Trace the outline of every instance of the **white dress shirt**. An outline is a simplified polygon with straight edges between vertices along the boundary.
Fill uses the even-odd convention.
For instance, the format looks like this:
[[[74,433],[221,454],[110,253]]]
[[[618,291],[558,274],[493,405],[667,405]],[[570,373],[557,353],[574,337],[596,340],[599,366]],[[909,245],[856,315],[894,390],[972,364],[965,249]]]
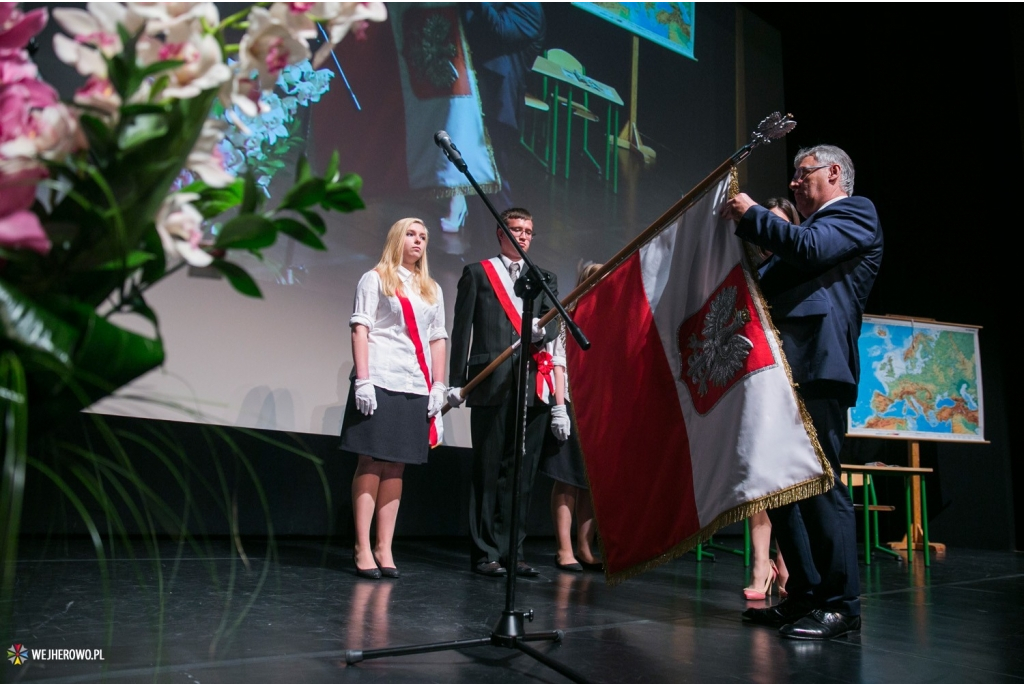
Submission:
[[[390,391],[426,395],[430,389],[417,360],[415,348],[406,326],[401,304],[396,296],[384,296],[379,275],[374,269],[362,275],[356,289],[353,313],[349,321],[350,327],[359,324],[367,326],[369,345],[369,377],[373,385]],[[430,341],[449,338],[445,329],[443,296],[440,286],[436,287],[436,303],[428,304],[409,284],[413,273],[400,265],[397,271],[404,286],[403,292],[412,305],[428,371],[432,369]]]

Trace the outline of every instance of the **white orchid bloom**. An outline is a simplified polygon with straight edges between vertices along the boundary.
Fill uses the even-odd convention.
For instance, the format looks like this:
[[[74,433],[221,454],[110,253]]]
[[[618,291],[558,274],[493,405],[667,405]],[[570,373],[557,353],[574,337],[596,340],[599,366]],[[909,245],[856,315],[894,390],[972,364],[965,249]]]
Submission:
[[[61,103],[55,103],[46,107],[34,110],[30,113],[24,134],[6,141],[0,147],[0,159],[4,159],[3,170],[7,174],[39,166],[36,160],[62,161],[70,155],[89,146],[79,124],[77,114]]]
[[[185,64],[165,72],[170,78],[170,84],[162,91],[161,96],[179,99],[190,99],[196,97],[203,91],[218,87],[232,78],[232,71],[223,61],[223,57],[219,43],[215,37],[203,33],[197,24],[191,24],[199,30],[191,32],[182,42],[165,42],[155,37],[145,37],[139,40],[137,50],[141,63],[148,64],[168,60],[181,60]]]
[[[213,257],[199,246],[202,236],[202,215],[190,203],[200,197],[197,193],[174,193],[166,197],[156,216],[156,227],[168,262],[176,261],[179,257],[192,266],[205,267],[212,263]]]
[[[239,44],[239,69],[241,74],[247,75],[257,71],[261,89],[265,91],[272,90],[282,69],[287,66],[310,58],[310,52],[306,41],[295,35],[284,25],[275,20],[266,9],[254,6],[249,15],[249,27]]]
[[[131,34],[143,28],[144,20],[132,8],[121,3],[102,3],[90,2],[85,10],[63,7],[53,9],[52,16],[73,39],[60,33],[54,36],[53,46],[58,58],[65,63],[74,66],[81,75],[96,76],[102,79],[107,79],[107,66],[104,58],[112,57],[122,52],[123,46],[117,27],[122,24]]]
[[[181,42],[198,29],[202,30],[204,22],[207,27],[213,27],[220,23],[219,11],[213,2],[137,2],[132,4],[135,12],[146,19],[146,32],[151,35],[164,34],[169,42]]]
[[[99,113],[113,126],[117,123],[122,102],[121,98],[109,80],[94,75],[89,77],[85,85],[76,91],[74,97],[75,103],[89,110],[94,114]]]
[[[312,18],[324,25],[329,41],[318,49],[312,61],[314,68],[318,68],[332,51],[337,44],[341,42],[355,24],[371,21],[376,22],[384,21],[387,17],[387,11],[384,2],[321,2],[313,3],[308,13]]]
[[[196,173],[208,186],[220,188],[231,184],[236,178],[226,170],[224,158],[218,146],[224,137],[224,133],[227,127],[226,122],[215,119],[207,119],[204,123],[201,133],[187,159],[186,167]]]
[[[316,3],[290,2],[278,2],[270,6],[270,14],[274,20],[287,28],[297,38],[308,41],[317,39],[319,35],[315,21],[309,15],[306,9]]]

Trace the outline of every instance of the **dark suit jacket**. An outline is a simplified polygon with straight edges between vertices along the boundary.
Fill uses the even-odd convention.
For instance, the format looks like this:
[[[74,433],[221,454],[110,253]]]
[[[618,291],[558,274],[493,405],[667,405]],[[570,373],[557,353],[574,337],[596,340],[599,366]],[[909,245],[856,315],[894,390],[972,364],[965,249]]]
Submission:
[[[462,387],[519,338],[498,300],[481,264],[474,263],[465,266],[458,285],[450,347],[451,351],[449,375],[449,386]],[[467,406],[497,406],[514,388],[519,356],[519,350],[471,392],[467,399]],[[539,317],[545,314],[553,305],[545,293],[534,301],[534,316]],[[547,326],[545,340],[553,340],[558,332],[557,316]],[[557,297],[557,280],[555,275],[542,269],[550,287]],[[531,406],[537,393],[531,392],[529,396]]]
[[[541,3],[481,3],[464,5],[463,15],[481,90],[482,101],[487,116],[496,118],[496,122],[518,130],[526,87],[526,80],[535,59],[541,52],[546,31],[546,23]]]
[[[856,402],[856,386],[859,379],[858,341],[863,311],[882,259],[883,237],[874,204],[866,198],[854,196],[841,199],[811,215],[802,225],[792,225],[758,204],[747,211],[737,226],[736,235],[774,253],[762,269],[761,289],[771,309],[772,321],[781,334],[783,349],[797,384],[825,381],[838,388],[839,399],[849,406]]]

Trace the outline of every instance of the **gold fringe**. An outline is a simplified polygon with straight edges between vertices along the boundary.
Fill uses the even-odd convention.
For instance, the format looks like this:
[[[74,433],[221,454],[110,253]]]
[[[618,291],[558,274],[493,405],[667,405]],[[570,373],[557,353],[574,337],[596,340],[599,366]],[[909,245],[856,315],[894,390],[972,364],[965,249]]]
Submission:
[[[739,181],[738,168],[735,164],[730,167],[730,180],[728,192],[728,198],[732,199],[740,193]]]
[[[430,200],[437,199],[445,199],[461,195],[473,195],[477,193],[471,185],[461,185],[454,187],[440,187],[423,191],[419,194],[421,198]],[[501,185],[500,181],[484,183],[481,187],[485,193],[489,195],[497,192],[501,189]]]
[[[721,514],[709,524],[657,557],[612,574],[608,572],[606,560],[606,581],[611,587],[686,554],[698,545],[708,541],[717,531],[726,526],[746,519],[765,509],[776,508],[826,492],[832,487],[831,478],[818,477],[740,505]],[[595,524],[597,523],[595,510]]]

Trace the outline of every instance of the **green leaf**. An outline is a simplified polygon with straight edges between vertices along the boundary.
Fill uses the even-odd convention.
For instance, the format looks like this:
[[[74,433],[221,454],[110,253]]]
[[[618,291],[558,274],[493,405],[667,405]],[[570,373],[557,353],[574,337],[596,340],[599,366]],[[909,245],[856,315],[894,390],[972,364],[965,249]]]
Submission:
[[[121,114],[123,118],[133,117],[145,114],[166,114],[169,108],[165,105],[156,104],[138,103],[125,105],[121,107]]]
[[[314,177],[292,187],[286,194],[279,205],[279,209],[304,209],[324,201],[326,190],[326,184],[324,179]]]
[[[339,154],[337,150],[333,151],[326,171],[325,172],[324,177],[328,183],[333,183],[338,181],[338,179],[340,160]]]
[[[365,208],[365,204],[356,192],[348,189],[342,189],[328,193],[321,204],[325,208],[343,212],[350,212],[356,210]]]
[[[277,231],[273,222],[263,216],[255,214],[240,214],[226,223],[221,229],[216,238],[215,246],[219,248],[258,249],[272,245],[276,239]]]
[[[311,229],[321,236],[325,235],[326,227],[324,220],[316,211],[303,209],[305,210],[298,210],[301,215],[305,218]]]
[[[274,224],[277,230],[293,238],[299,242],[313,249],[321,251],[326,251],[326,247],[314,231],[304,224],[296,220],[288,218],[281,218],[274,221]]]
[[[96,267],[99,270],[119,270],[123,268],[130,271],[135,269],[155,258],[153,254],[143,251],[131,251],[125,260],[117,259],[107,262]]]
[[[257,298],[262,298],[262,295],[256,283],[248,273],[241,267],[233,263],[222,260],[213,260],[212,266],[222,273],[236,290],[246,296]]]
[[[361,192],[363,184],[362,178],[358,174],[350,173],[340,178],[340,180],[331,183],[328,187],[328,192],[332,192],[336,189],[347,189],[357,193]]]
[[[185,64],[185,61],[181,60],[162,60],[149,65],[140,70],[138,76],[140,79],[144,79],[149,76],[160,72],[175,69]]]
[[[92,115],[83,113],[79,119],[88,141],[90,150],[94,152],[98,158],[105,158],[107,155],[107,151],[113,140],[113,136],[111,130],[98,118]]]
[[[60,318],[43,308],[21,293],[17,288],[0,280],[0,331],[4,340],[24,349],[43,353],[55,359],[64,366],[71,366],[73,349],[78,337],[78,331]]]
[[[161,240],[153,222],[150,222],[148,226],[144,231],[141,238],[144,249],[152,255],[153,259],[144,264],[141,274],[141,284],[153,284],[166,274],[166,257]]]
[[[250,169],[244,177],[243,196],[240,212],[242,214],[251,214],[257,211],[265,196],[263,192],[256,182],[255,176]]]
[[[297,160],[295,174],[295,182],[296,184],[304,182],[311,178],[312,176],[311,170],[305,155],[301,154]]]
[[[121,150],[125,152],[148,141],[161,137],[168,132],[167,118],[160,114],[143,114],[133,118],[132,122],[123,128],[118,142]]]

